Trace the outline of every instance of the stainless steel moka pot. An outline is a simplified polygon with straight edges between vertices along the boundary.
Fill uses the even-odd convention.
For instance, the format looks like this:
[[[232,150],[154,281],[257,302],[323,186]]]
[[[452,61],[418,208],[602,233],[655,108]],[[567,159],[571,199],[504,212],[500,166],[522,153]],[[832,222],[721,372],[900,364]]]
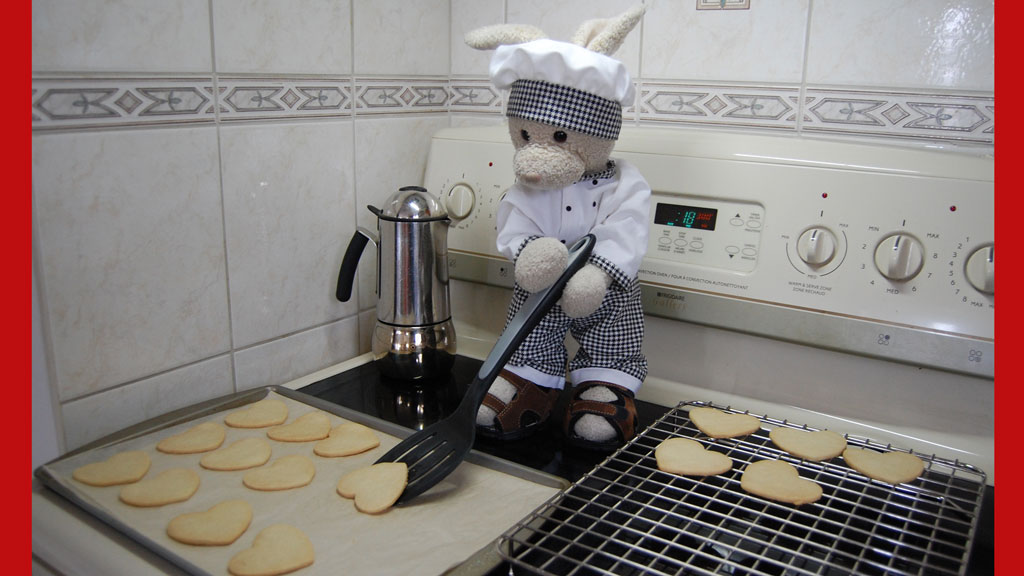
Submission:
[[[447,236],[450,220],[444,206],[425,189],[417,186],[407,186],[400,189],[384,202],[383,208],[368,207],[377,217],[377,234],[358,227],[346,251],[340,270],[336,296],[343,302],[350,298],[359,259],[368,241],[372,241],[377,249],[376,291],[378,295],[377,318],[372,338],[372,353],[384,376],[406,380],[423,380],[448,376],[456,350],[456,337],[450,311],[447,259]]]

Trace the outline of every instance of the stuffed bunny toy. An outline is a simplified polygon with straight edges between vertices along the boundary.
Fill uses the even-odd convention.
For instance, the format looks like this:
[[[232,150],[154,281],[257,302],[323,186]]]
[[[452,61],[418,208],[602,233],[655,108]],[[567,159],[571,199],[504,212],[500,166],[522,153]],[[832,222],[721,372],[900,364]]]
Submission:
[[[550,286],[567,267],[567,245],[592,232],[597,240],[588,263],[569,280],[559,301],[515,353],[487,393],[477,416],[478,434],[510,440],[526,436],[545,424],[566,382],[566,366],[574,388],[564,421],[566,438],[571,444],[596,449],[611,449],[634,437],[637,425],[634,397],[646,376],[647,364],[641,350],[644,326],[637,273],[647,246],[650,188],[637,169],[626,161],[610,159],[622,123],[622,106],[633,103],[633,84],[624,64],[610,57],[644,14],[644,6],[637,6],[615,18],[585,21],[569,43],[547,39],[538,28],[522,25],[494,25],[474,30],[465,37],[471,48],[495,51],[490,64],[491,81],[500,89],[509,89],[506,112],[515,153],[512,166],[517,180],[501,200],[497,214],[497,248],[514,263],[515,286],[507,318],[511,318],[530,294]],[[567,330],[581,346],[570,364],[565,343]]]

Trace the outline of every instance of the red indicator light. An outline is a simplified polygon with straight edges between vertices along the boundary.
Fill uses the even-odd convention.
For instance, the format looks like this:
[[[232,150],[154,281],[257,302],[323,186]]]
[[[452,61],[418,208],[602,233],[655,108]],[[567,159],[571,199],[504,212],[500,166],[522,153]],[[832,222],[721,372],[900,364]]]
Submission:
[[[822,193],[822,198],[826,198],[828,197],[828,193],[826,192],[827,193]]]
[[[953,205],[949,208],[951,212],[955,212],[957,209],[958,208],[954,205]]]
[[[493,162],[489,162],[488,165],[490,167],[492,167],[493,166]]]

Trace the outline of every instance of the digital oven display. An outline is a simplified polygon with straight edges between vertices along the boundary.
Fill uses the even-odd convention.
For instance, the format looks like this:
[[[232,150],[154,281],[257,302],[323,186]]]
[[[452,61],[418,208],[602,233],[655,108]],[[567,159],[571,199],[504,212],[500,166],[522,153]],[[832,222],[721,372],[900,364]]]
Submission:
[[[711,231],[715,229],[717,217],[717,209],[661,203],[657,203],[654,220],[654,224]]]

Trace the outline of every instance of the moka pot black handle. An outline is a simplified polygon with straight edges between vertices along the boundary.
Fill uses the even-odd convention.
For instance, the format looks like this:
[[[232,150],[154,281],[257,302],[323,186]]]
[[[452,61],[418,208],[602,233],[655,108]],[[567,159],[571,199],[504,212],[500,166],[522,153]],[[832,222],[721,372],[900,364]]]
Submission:
[[[375,234],[358,226],[347,248],[340,268],[336,291],[336,297],[339,301],[346,302],[350,299],[360,257],[368,241],[372,241],[375,245],[379,242]]]

